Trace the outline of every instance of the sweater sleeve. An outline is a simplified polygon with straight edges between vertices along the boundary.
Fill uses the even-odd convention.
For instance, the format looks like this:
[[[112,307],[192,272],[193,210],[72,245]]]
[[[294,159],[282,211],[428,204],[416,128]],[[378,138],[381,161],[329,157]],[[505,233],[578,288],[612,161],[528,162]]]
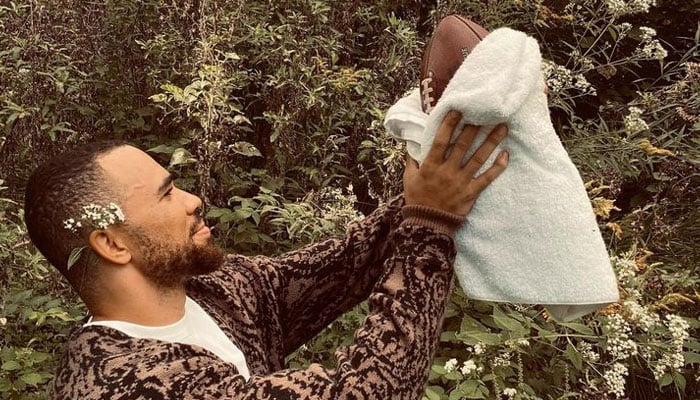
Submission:
[[[230,366],[215,364],[187,378],[184,398],[280,399],[285,398],[316,399],[418,399],[427,380],[429,366],[435,350],[452,277],[451,264],[455,255],[454,244],[450,236],[425,226],[412,225],[408,221],[396,229],[393,255],[386,260],[383,274],[369,297],[370,312],[363,325],[356,333],[353,345],[337,350],[337,369],[328,369],[316,364],[305,370],[282,370],[268,376],[253,376],[246,382],[239,375],[231,374]]]
[[[288,354],[314,336],[339,316],[367,298],[382,273],[382,260],[387,257],[388,242],[391,230],[399,226],[402,220],[403,196],[398,196],[362,220],[351,224],[345,237],[330,239],[260,262],[264,267],[260,273],[273,275],[275,279],[265,278],[271,283],[284,342],[282,354]]]

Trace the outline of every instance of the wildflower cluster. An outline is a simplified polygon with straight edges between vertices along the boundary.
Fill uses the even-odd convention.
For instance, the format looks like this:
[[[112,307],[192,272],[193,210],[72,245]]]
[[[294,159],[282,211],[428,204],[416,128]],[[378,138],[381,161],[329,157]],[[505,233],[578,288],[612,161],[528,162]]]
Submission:
[[[542,71],[549,90],[556,93],[572,88],[577,90],[587,95],[595,95],[597,90],[590,84],[583,74],[579,73],[575,73],[571,70],[563,66],[549,60],[543,60],[542,65]],[[593,67],[591,63],[589,67]]]
[[[631,328],[622,316],[618,314],[613,314],[608,317],[607,327],[608,333],[607,350],[615,359],[620,360],[626,359],[632,356],[637,355],[638,351],[637,343],[631,339]]]
[[[639,28],[640,34],[640,46],[635,50],[635,54],[643,58],[652,59],[657,59],[661,60],[667,57],[667,52],[660,43],[658,39],[655,39],[656,35],[656,30],[649,27],[643,26]]]
[[[474,372],[483,372],[483,366],[477,366],[475,362],[471,359],[463,362],[459,370],[460,373],[465,376],[472,374]],[[457,370],[458,360],[455,358],[451,358],[444,364],[444,368],[446,373],[451,373]]]
[[[608,388],[609,393],[613,394],[617,397],[623,397],[625,393],[625,378],[628,374],[628,367],[620,363],[614,363],[611,368],[604,373],[603,377]]]
[[[508,397],[506,398],[512,398],[517,394],[517,390],[513,388],[505,388],[502,393],[504,395]]]
[[[584,360],[591,362],[597,362],[600,358],[600,354],[593,350],[593,345],[587,342],[582,341],[578,345],[578,350]]]
[[[493,366],[496,367],[500,366],[505,367],[510,365],[511,363],[512,354],[510,353],[504,353],[500,355],[495,357],[493,361]]]
[[[649,129],[648,124],[641,117],[643,110],[637,107],[629,107],[629,114],[624,117],[624,122],[625,128],[630,134],[635,133]]]
[[[641,305],[637,302],[632,300],[628,300],[623,303],[624,309],[628,315],[628,320],[633,323],[642,330],[647,333],[660,322],[659,315],[651,311],[646,307]]]
[[[318,194],[319,200],[324,204],[321,210],[322,214],[322,218],[332,221],[337,221],[342,224],[358,220],[362,218],[362,214],[356,210],[355,204],[357,199],[353,192],[353,186],[349,185],[344,192],[341,188],[331,187],[324,187]]]
[[[83,212],[78,218],[69,218],[63,221],[64,228],[76,233],[86,224],[97,229],[106,229],[107,227],[116,223],[125,221],[125,217],[120,207],[114,203],[109,203],[106,207],[92,203],[82,207]]]
[[[483,368],[476,365],[476,363],[472,360],[468,360],[466,361],[465,361],[460,369],[460,371],[464,376],[469,375],[473,372],[478,371],[480,372]]]
[[[656,379],[659,380],[668,372],[678,371],[684,365],[683,346],[685,340],[689,338],[689,324],[679,316],[670,314],[665,317],[665,324],[671,336],[671,348],[668,353],[664,353],[653,368],[653,372]]]
[[[616,256],[611,257],[611,262],[615,271],[618,280],[621,284],[625,284],[630,282],[632,278],[636,277],[637,272],[637,268],[634,259],[623,258]]]
[[[631,0],[627,1],[623,0],[605,0],[606,5],[611,14],[615,16],[619,16],[640,13],[647,13],[652,6],[656,6],[656,0]]]
[[[451,373],[451,372],[455,371],[456,367],[458,364],[458,363],[457,359],[453,358],[451,358],[444,364],[444,368],[447,373]]]

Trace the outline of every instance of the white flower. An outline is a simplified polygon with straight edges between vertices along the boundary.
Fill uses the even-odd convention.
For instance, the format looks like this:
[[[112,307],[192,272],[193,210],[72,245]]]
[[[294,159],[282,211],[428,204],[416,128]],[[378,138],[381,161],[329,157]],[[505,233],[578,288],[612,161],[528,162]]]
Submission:
[[[639,47],[635,50],[635,54],[644,58],[651,59],[656,59],[661,60],[667,57],[667,51],[663,47],[658,40],[654,39],[646,43]]]
[[[449,359],[444,365],[444,368],[447,373],[451,373],[451,372],[455,371],[458,362],[455,358],[451,358],[453,359]]]
[[[512,356],[511,353],[504,353],[494,358],[493,363],[494,366],[509,366],[510,364],[510,360]]]
[[[517,393],[517,390],[513,388],[505,388],[502,393],[509,398],[510,398],[514,397]]]
[[[673,344],[682,349],[683,343],[689,336],[688,330],[690,327],[688,323],[678,315],[668,314],[666,317],[666,325],[671,333],[672,337]]]
[[[624,38],[627,34],[632,28],[631,24],[627,22],[624,22],[617,26],[618,30],[618,35],[620,39]]]
[[[646,307],[642,306],[635,301],[627,300],[622,305],[629,315],[629,320],[635,323],[641,329],[646,332],[660,323],[659,315],[652,312]]]
[[[6,326],[7,320],[7,319],[3,317],[4,318],[0,318],[0,325],[4,326],[5,324]]]
[[[479,369],[473,360],[468,360],[463,363],[463,365],[460,370],[461,373],[466,376]]]
[[[621,0],[605,0],[606,5],[611,14],[618,16],[630,14],[640,13],[644,13],[648,12],[650,7],[656,5],[656,0],[631,0],[627,1]]]
[[[601,356],[593,350],[593,346],[587,342],[579,342],[578,347],[579,351],[584,359],[591,362],[597,362]]]
[[[65,230],[67,229],[77,233],[77,229],[83,226],[81,221],[85,221],[91,226],[100,229],[104,229],[118,222],[124,222],[125,218],[124,214],[119,206],[112,202],[105,207],[92,203],[82,207],[83,213],[78,217],[77,221],[73,218],[69,218],[63,221]]]
[[[635,341],[630,338],[631,333],[631,329],[628,323],[618,314],[613,314],[608,317],[607,326],[608,330],[607,337],[607,351],[616,359],[625,359],[638,354],[638,347]]]
[[[626,130],[630,133],[635,133],[649,129],[648,125],[641,117],[643,110],[637,107],[629,107],[629,114],[624,117],[624,122]]]
[[[607,371],[602,375],[608,388],[608,392],[615,395],[616,397],[620,397],[624,396],[625,390],[625,378],[628,374],[628,368],[624,365],[620,363],[614,363],[611,369]]]
[[[653,39],[657,34],[656,30],[655,29],[650,27],[643,26],[639,28],[642,42],[647,42]]]
[[[486,348],[486,345],[482,343],[478,343],[473,347],[474,354],[479,355],[484,353]]]

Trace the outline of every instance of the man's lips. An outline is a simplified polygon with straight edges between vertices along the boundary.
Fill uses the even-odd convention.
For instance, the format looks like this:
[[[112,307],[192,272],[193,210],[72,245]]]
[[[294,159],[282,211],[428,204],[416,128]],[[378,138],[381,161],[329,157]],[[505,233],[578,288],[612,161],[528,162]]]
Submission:
[[[192,235],[205,234],[210,234],[210,229],[203,223],[205,222],[200,222],[200,224],[196,225],[193,231]]]

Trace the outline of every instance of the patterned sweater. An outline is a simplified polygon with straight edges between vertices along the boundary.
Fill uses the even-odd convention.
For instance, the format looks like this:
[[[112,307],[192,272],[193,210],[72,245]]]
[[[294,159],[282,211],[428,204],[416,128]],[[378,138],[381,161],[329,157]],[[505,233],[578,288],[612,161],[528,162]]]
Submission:
[[[345,238],[327,240],[275,258],[229,255],[221,271],[189,280],[187,293],[210,314],[226,334],[245,354],[251,376],[247,382],[235,367],[199,346],[130,337],[117,330],[102,326],[79,327],[72,333],[50,390],[51,399],[418,399],[423,391],[436,345],[452,278],[452,263],[455,254],[454,243],[444,229],[444,219],[404,211],[402,218],[400,199],[351,226]],[[341,314],[369,297],[370,313],[354,337],[354,344],[337,350],[337,367],[331,370],[315,363],[305,370],[284,369],[284,357],[311,338]]]

